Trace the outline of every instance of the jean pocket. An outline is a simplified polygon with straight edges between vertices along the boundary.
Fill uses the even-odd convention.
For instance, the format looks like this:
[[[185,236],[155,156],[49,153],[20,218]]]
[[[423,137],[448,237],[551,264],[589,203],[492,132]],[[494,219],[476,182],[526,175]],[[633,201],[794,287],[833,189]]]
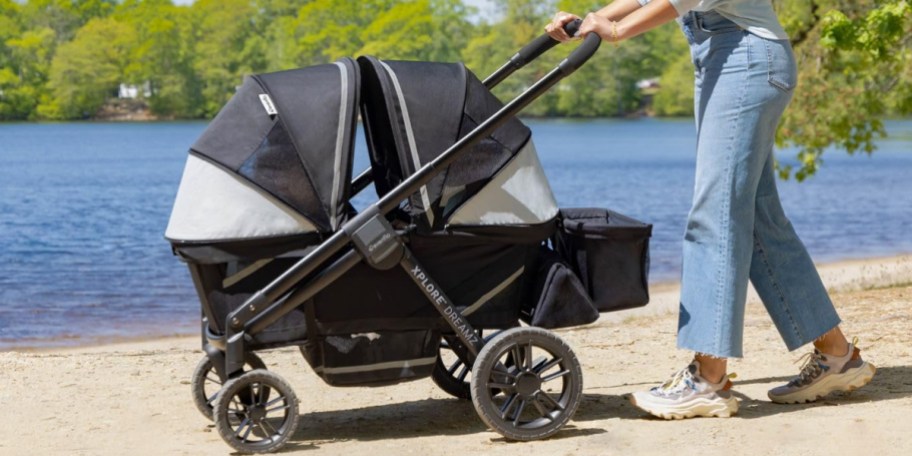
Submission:
[[[716,35],[725,33],[738,32],[744,30],[734,22],[717,13],[705,13],[697,18],[697,25],[700,30],[711,35]]]
[[[790,45],[788,40],[773,40],[763,39],[767,52],[768,74],[768,80],[771,85],[783,91],[788,92],[792,91],[795,87],[797,82],[797,65]]]

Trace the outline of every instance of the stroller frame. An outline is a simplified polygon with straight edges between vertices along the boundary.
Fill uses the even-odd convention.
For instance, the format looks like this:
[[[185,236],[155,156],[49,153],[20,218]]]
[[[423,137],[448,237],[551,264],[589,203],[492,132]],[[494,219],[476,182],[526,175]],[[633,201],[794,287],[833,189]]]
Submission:
[[[248,337],[259,333],[312,298],[362,261],[379,270],[401,267],[443,318],[458,342],[445,334],[451,348],[466,366],[472,366],[486,345],[479,332],[470,324],[435,280],[412,254],[401,238],[407,231],[395,230],[385,216],[459,158],[460,154],[491,134],[563,78],[570,75],[592,57],[600,46],[600,37],[591,33],[584,42],[553,69],[434,159],[423,166],[367,208],[354,216],[321,243],[265,287],[257,291],[228,315],[224,322],[223,334],[213,334],[208,323],[216,321],[216,315],[201,285],[205,273],[199,265],[188,263],[203,308],[202,345],[211,366],[224,384],[223,393],[242,373],[250,354],[245,344]],[[559,43],[546,35],[541,35],[518,52],[504,65],[483,81],[487,88],[492,88],[516,71]],[[239,435],[229,436],[219,427],[220,432],[227,443],[244,452],[275,451],[283,446],[294,431],[296,416],[293,423],[280,429],[262,445],[250,445],[238,440]],[[270,388],[282,393],[287,384],[273,373],[265,372],[253,383],[241,387],[254,392],[258,384],[268,392]],[[512,433],[493,424],[494,429],[510,438],[524,440],[546,437],[554,433],[571,418],[567,416],[545,433]],[[352,194],[357,194],[372,183],[373,177],[369,168],[352,180]],[[475,405],[485,423],[492,424],[484,415],[491,415]],[[568,24],[568,33],[580,24]],[[297,415],[296,405],[290,409]]]

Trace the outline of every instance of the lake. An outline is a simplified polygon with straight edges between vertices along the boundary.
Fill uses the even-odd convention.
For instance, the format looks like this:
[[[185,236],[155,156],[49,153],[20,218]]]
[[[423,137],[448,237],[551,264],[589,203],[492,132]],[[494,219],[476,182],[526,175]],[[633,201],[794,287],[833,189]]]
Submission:
[[[45,346],[99,342],[116,338],[198,333],[199,305],[185,266],[173,257],[163,235],[189,147],[206,126],[204,122],[112,123],[0,124],[0,330],[0,350],[18,346]],[[608,207],[655,225],[651,246],[651,281],[677,280],[680,267],[680,241],[692,191],[694,160],[694,134],[691,120],[532,120],[528,122],[558,203],[564,207]],[[780,191],[786,211],[817,262],[912,253],[912,178],[912,120],[886,122],[890,137],[879,142],[879,150],[871,156],[850,156],[840,151],[828,151],[819,173],[804,183],[780,182]],[[368,166],[363,138],[357,146],[355,173]],[[365,191],[354,202],[360,207],[373,200]],[[783,162],[793,160],[794,150],[777,152]]]

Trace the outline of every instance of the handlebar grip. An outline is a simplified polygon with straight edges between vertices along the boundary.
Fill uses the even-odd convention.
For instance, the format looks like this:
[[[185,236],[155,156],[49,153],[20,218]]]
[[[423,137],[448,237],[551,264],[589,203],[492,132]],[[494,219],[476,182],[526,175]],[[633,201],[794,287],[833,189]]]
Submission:
[[[557,45],[559,41],[553,39],[547,34],[542,34],[524,47],[511,59],[511,62],[518,67],[521,67],[537,58],[541,55]],[[572,37],[577,33],[582,22],[580,18],[564,24],[564,29],[567,34]]]
[[[576,19],[570,22],[569,22],[564,25],[564,30],[568,35],[572,37],[576,35],[582,23],[582,19]]]
[[[568,75],[576,70],[592,57],[598,49],[602,40],[598,34],[594,33],[590,33],[584,40],[582,44],[578,47],[563,61],[558,65],[564,75]]]

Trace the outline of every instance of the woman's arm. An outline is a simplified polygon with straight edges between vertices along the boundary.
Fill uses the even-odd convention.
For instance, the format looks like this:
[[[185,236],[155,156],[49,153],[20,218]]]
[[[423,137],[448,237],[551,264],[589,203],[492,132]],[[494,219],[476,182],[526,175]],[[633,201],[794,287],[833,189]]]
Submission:
[[[652,0],[642,8],[638,0],[617,0],[597,11],[587,15],[580,28],[578,36],[584,36],[595,31],[604,41],[616,42],[631,38],[675,19],[678,15],[677,11],[668,0]],[[548,34],[553,38],[559,41],[569,41],[573,39],[562,29],[565,24],[578,18],[578,16],[564,12],[559,12],[545,28]]]
[[[619,21],[612,21],[596,13],[588,14],[579,29],[579,35],[584,36],[592,32],[597,33],[604,41],[616,42],[631,38],[671,21],[678,17],[678,12],[669,0],[652,0],[646,5],[632,12]]]
[[[618,21],[642,7],[638,0],[616,0],[594,13],[606,19],[613,21]],[[580,19],[577,15],[561,11],[554,16],[551,22],[545,28],[551,37],[559,41],[569,41],[575,39],[567,35],[563,28],[564,25],[576,19]]]

